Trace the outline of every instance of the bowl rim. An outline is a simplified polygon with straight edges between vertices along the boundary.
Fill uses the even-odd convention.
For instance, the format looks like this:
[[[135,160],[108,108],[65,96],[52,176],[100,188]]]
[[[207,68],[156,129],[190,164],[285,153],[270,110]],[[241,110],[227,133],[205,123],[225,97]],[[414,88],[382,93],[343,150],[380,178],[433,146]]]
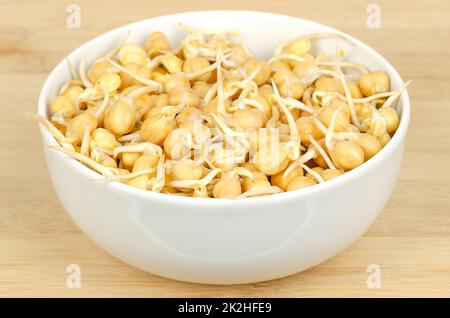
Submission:
[[[250,205],[273,204],[284,200],[299,199],[310,197],[319,192],[331,191],[335,188],[351,182],[375,167],[399,147],[405,139],[410,119],[410,100],[407,88],[400,98],[401,110],[400,123],[396,132],[388,144],[369,160],[356,168],[338,177],[320,184],[294,191],[278,193],[274,195],[238,199],[196,198],[153,192],[133,187],[117,181],[110,181],[104,184],[114,190],[146,200],[158,200],[162,203],[211,206],[212,207],[219,205],[229,207],[241,205]],[[345,36],[356,45],[361,47],[378,60],[386,71],[391,74],[395,81],[401,85],[405,83],[395,68],[390,64],[386,58],[365,43],[346,33],[332,27],[313,21],[297,17],[269,12],[240,10],[204,10],[202,11],[190,11],[153,17],[121,26],[101,34],[90,40],[73,50],[55,66],[46,79],[40,92],[37,111],[40,116],[47,116],[47,110],[46,97],[50,88],[53,84],[56,71],[64,65],[67,59],[90,46],[97,41],[108,38],[115,33],[119,34],[123,31],[131,30],[137,26],[150,20],[182,18],[189,15],[223,14],[228,15],[253,15],[264,16],[272,18],[297,20],[305,24]],[[104,178],[99,174],[64,153],[55,151],[55,155],[66,161],[67,165],[94,182],[99,178]],[[40,124],[40,129],[43,141],[44,147],[57,144],[56,139]]]

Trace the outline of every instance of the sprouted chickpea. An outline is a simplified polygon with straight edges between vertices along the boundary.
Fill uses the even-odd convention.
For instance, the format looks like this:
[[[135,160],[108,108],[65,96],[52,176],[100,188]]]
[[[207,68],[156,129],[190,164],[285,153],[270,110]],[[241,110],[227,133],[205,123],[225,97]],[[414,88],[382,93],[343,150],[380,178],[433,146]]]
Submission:
[[[206,58],[202,57],[191,57],[193,58],[188,58],[184,61],[183,68],[183,72],[188,73],[195,73],[200,71],[209,67],[210,65],[209,61]],[[207,73],[201,75],[195,78],[195,79],[199,81],[203,81],[207,82],[210,78],[212,74],[211,72],[207,72]]]
[[[72,78],[63,85],[49,106],[49,118],[38,118],[60,145],[53,147],[102,175],[106,180],[120,182],[147,191],[198,198],[240,199],[263,196],[302,189],[337,178],[374,157],[393,137],[400,124],[395,104],[409,83],[392,92],[389,75],[382,70],[372,71],[345,58],[340,49],[333,58],[315,49],[314,41],[335,38],[349,42],[345,37],[328,33],[303,35],[278,46],[273,57],[265,61],[251,54],[235,31],[192,27],[180,24],[187,35],[175,48],[162,32],[151,33],[144,43],[127,43],[128,36],[118,45],[89,65],[87,57],[79,60],[78,74],[69,62]]]
[[[80,144],[87,128],[90,134],[97,126],[97,119],[92,115],[86,112],[85,112],[78,115],[69,121],[67,126],[66,135],[68,138],[72,138],[74,144]]]
[[[248,75],[249,75],[257,70],[258,70],[257,75],[254,77],[253,81],[259,86],[264,84],[269,80],[271,72],[271,68],[269,64],[267,62],[260,60],[252,58],[248,60],[243,64],[243,68]]]
[[[163,114],[152,117],[147,118],[142,124],[140,131],[140,134],[144,140],[157,144],[162,145],[167,136],[176,128],[176,123],[175,119],[169,116]]]
[[[317,182],[312,179],[305,176],[297,176],[290,181],[286,189],[286,191],[291,191],[304,188],[307,187],[317,184]]]
[[[388,76],[385,72],[381,71],[373,72],[361,75],[359,82],[359,86],[364,96],[370,96],[374,95],[378,93],[388,92],[390,89],[390,81]]]
[[[109,151],[113,151],[118,145],[118,143],[114,135],[108,130],[104,128],[98,128],[93,131],[93,132],[90,139],[90,145],[91,149],[95,147],[98,147]]]
[[[365,155],[363,150],[357,143],[350,141],[341,141],[336,143],[331,151],[331,157],[335,165],[340,168],[344,170],[351,170],[362,164],[364,161],[364,157]]]
[[[255,179],[253,174],[249,171],[244,168],[236,168],[223,174],[219,180],[215,185],[213,189],[213,196],[216,198],[232,198],[237,196],[242,193],[242,186],[240,178],[240,174],[241,174],[253,180]]]
[[[174,181],[175,180],[198,180],[202,178],[203,174],[203,169],[201,165],[197,165],[196,163],[187,161],[180,161],[178,162],[174,162],[173,167],[172,165],[171,173]]]
[[[146,42],[145,43],[144,48],[147,54],[152,58],[160,54],[168,52],[171,50],[171,45],[169,41],[165,35],[161,32],[154,32],[148,37]]]
[[[386,122],[387,127],[386,128],[387,132],[392,135],[397,129],[399,125],[400,120],[397,113],[393,108],[388,107],[384,107],[377,110]]]
[[[60,115],[64,118],[70,118],[74,116],[76,112],[74,104],[73,99],[66,95],[60,95],[55,98],[51,105],[51,110],[52,114],[56,115]]]

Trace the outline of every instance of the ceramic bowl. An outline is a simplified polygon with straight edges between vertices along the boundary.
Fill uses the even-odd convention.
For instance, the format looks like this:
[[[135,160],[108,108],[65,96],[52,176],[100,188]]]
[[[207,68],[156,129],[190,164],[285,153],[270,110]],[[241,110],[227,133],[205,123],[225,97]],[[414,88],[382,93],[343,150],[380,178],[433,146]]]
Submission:
[[[340,177],[305,189],[274,195],[238,200],[189,198],[145,191],[117,182],[105,182],[98,174],[67,156],[48,147],[56,143],[52,136],[41,126],[41,133],[49,172],[55,191],[66,211],[81,230],[99,246],[117,258],[131,265],[159,276],[196,283],[223,284],[249,283],[274,279],[302,271],[318,264],[342,251],[363,234],[384,207],[395,185],[401,163],[410,113],[409,97],[406,90],[397,104],[401,119],[399,127],[392,139],[377,155],[364,164]],[[347,52],[349,60],[363,64],[370,70],[385,70],[390,76],[393,90],[401,87],[403,82],[396,70],[376,51],[351,36],[321,24],[297,18],[275,14],[245,11],[206,11],[185,13],[153,18],[124,26],[99,36],[74,50],[68,57],[76,65],[82,56],[93,57],[101,56],[120,42],[131,29],[130,42],[142,43],[152,31],[163,31],[175,45],[185,34],[177,23],[198,26],[230,28],[240,32],[244,41],[257,57],[268,59],[280,43],[303,34],[318,32],[332,32],[342,34],[355,45],[349,45],[342,41],[329,39],[315,42],[314,50],[335,53],[337,46]],[[47,117],[50,103],[63,83],[71,78],[66,62],[62,60],[46,79],[39,98],[38,113]]]

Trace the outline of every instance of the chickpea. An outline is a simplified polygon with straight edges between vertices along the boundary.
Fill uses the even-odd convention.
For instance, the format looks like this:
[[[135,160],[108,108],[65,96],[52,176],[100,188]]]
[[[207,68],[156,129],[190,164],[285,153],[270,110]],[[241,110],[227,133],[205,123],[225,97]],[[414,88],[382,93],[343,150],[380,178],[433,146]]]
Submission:
[[[203,105],[202,111],[208,114],[217,113],[217,97],[214,97],[209,103],[204,106]],[[226,109],[230,106],[230,102],[229,101],[225,101],[225,109]]]
[[[219,168],[223,171],[229,171],[236,167],[238,164],[237,160],[236,155],[233,149],[221,148],[217,148],[212,151],[211,156],[211,162],[215,167]]]
[[[98,147],[111,151],[115,150],[114,149],[117,145],[117,141],[114,135],[108,130],[104,128],[98,128],[93,131],[90,142],[90,147],[91,151],[94,147]]]
[[[188,122],[198,120],[200,120],[202,112],[197,108],[196,107],[188,106],[179,113],[175,118],[176,121],[178,125]]]
[[[89,80],[93,83],[96,83],[99,77],[105,73],[111,68],[111,64],[109,62],[105,61],[96,61],[89,70],[88,72],[88,76]]]
[[[196,81],[192,87],[192,88],[197,95],[201,98],[204,99],[211,87],[212,86],[205,81]]]
[[[225,78],[224,79],[223,84],[224,92],[225,92],[231,96],[229,97],[233,100],[237,99],[242,91],[240,88],[235,87],[235,83],[233,80],[233,79]],[[236,79],[234,79],[234,80],[238,80]]]
[[[195,120],[197,121],[189,121],[181,124],[180,127],[185,129],[190,132],[194,139],[198,144],[201,144],[206,141],[210,139],[211,139],[211,130],[199,120]]]
[[[247,163],[242,163],[240,166],[243,168],[252,172],[258,172],[258,171],[254,163],[246,162]]]
[[[158,82],[162,84],[166,81],[169,74],[163,67],[157,66],[151,73],[151,79]]]
[[[283,112],[282,111],[279,115],[279,121],[283,124],[288,124],[288,120],[286,114]],[[294,120],[298,119],[300,116],[300,110],[295,108],[291,110],[290,111],[290,112]]]
[[[337,114],[335,126],[335,131],[340,132],[347,131],[350,125],[350,121],[349,114],[344,112],[345,111],[341,111]],[[333,107],[329,106],[324,106],[326,107],[322,107],[319,111],[318,117],[321,122],[326,126],[328,127],[331,121],[331,119],[333,115],[337,109]]]
[[[307,88],[306,88],[303,94],[302,98],[302,102],[307,105],[311,105],[314,107],[319,107],[319,105],[315,105],[313,100],[312,99],[312,95],[314,91],[314,88],[310,86]]]
[[[288,185],[286,191],[291,191],[304,188],[307,187],[317,184],[318,183],[313,180],[305,176],[297,176],[291,180]]]
[[[364,161],[366,161],[370,159],[371,158],[382,149],[382,146],[378,139],[372,135],[368,133],[358,133],[357,136],[354,141],[361,147],[364,152]]]
[[[132,85],[134,86],[129,86],[123,89],[121,92],[122,95],[125,96],[129,94],[133,91],[139,88],[141,88],[144,86],[140,85]]]
[[[244,177],[242,183],[242,191],[246,192],[247,191],[257,188],[261,188],[270,187],[271,185],[266,175],[258,171],[256,171],[252,173],[254,177],[253,180],[248,177]]]
[[[163,116],[157,116],[153,117],[150,117],[145,120],[140,130],[141,137],[146,141],[159,145],[162,145],[164,141],[171,131],[176,128],[176,123],[175,119]]]
[[[285,49],[286,53],[295,55],[299,56],[303,56],[311,50],[312,43],[311,45],[311,40],[306,38],[298,38],[293,40],[285,47]]]
[[[249,139],[248,140],[250,145],[250,149],[254,152],[253,153],[257,150],[262,147],[271,147],[281,141],[281,135],[279,135],[279,130],[277,133],[276,129],[270,129],[264,128],[253,132],[249,135]]]
[[[319,139],[324,137],[324,135],[320,129],[317,126],[312,117],[301,117],[296,120],[296,125],[301,139],[301,143],[305,146],[310,146],[310,142],[308,136],[310,133],[315,140]]]
[[[190,86],[189,80],[186,76],[179,74],[173,74],[169,76],[168,76],[164,84],[165,92],[169,92],[174,88],[178,86],[180,86],[186,88],[186,89],[191,87]]]
[[[171,50],[171,45],[169,41],[165,35],[163,33],[159,32],[153,32],[148,38],[144,46],[144,48],[148,55],[153,58],[153,57]]]
[[[285,62],[280,60],[276,60],[278,61],[275,61],[270,64],[272,71],[272,72],[283,71],[290,71],[291,69],[291,68],[288,63]]]
[[[254,101],[263,107],[264,111],[263,112],[263,119],[264,123],[271,118],[272,114],[272,108],[271,106],[263,96],[259,95],[255,95],[255,96],[250,97],[250,100]]]
[[[109,168],[117,168],[117,164],[116,160],[106,155],[105,155],[101,157],[99,163],[103,166]]]
[[[141,154],[140,153],[130,152],[124,152],[122,153],[121,154],[121,163],[122,163],[124,168],[130,170],[133,168],[134,164]]]
[[[186,59],[183,66],[183,72],[188,73],[193,73],[209,67],[210,65],[209,61],[206,58],[202,57],[192,57]],[[196,80],[201,81],[208,81],[211,77],[212,73],[208,72],[196,78]]]
[[[172,53],[168,53],[166,54],[165,54],[161,61],[162,64],[167,70],[170,74],[181,72],[184,68],[184,61],[179,58]]]
[[[54,100],[51,105],[51,113],[54,114],[60,114],[64,117],[66,118],[70,118],[74,116],[75,114],[75,107],[72,99],[68,96],[57,96]]]
[[[123,101],[119,100],[115,105],[110,108],[105,112],[104,123],[104,127],[107,129],[117,137],[121,136],[130,132],[133,128],[135,124],[136,116],[134,108]]]
[[[155,106],[151,108],[144,114],[143,121],[147,120],[149,118],[160,116],[162,115],[162,112],[161,112],[164,106]]]
[[[385,120],[387,124],[387,132],[392,135],[397,129],[399,125],[400,120],[396,110],[390,107],[383,107],[385,108],[381,108],[378,110],[380,114]]]
[[[63,94],[63,96],[67,96],[68,97],[73,101],[82,93],[83,93],[84,89],[80,86],[76,85],[72,86],[70,86]]]
[[[263,97],[267,102],[269,105],[273,105],[276,104],[275,98],[274,97],[274,93],[273,89],[271,85],[266,84],[258,88],[258,90],[259,96]]]
[[[384,134],[384,135],[377,137],[378,140],[382,146],[383,147],[389,142],[391,138],[389,134],[387,133]]]
[[[115,73],[105,73],[98,78],[96,82],[96,85],[105,87],[106,91],[111,94],[115,92],[121,85],[121,79],[119,75]]]
[[[231,54],[230,59],[237,65],[242,65],[249,57],[247,53],[244,48],[240,45],[236,44],[231,44],[227,47],[231,50]]]
[[[153,154],[143,154],[138,157],[137,158],[134,162],[133,165],[132,172],[136,172],[142,170],[154,168],[156,167],[159,160],[159,156],[155,153]],[[151,177],[155,175],[149,174],[150,178]]]
[[[281,70],[274,73],[272,77],[275,83],[278,87],[280,95],[284,97],[291,97],[295,99],[300,99],[302,96],[304,91],[304,87],[300,81],[294,75],[290,70]]]
[[[139,120],[152,108],[155,106],[155,95],[151,96],[146,94],[142,94],[136,98],[135,103],[136,110],[138,117]]]
[[[289,69],[283,69],[281,70],[276,71],[272,74],[272,78],[276,85],[279,86],[283,81],[291,78],[294,77],[294,73]]]
[[[155,100],[155,107],[161,107],[169,105],[169,95],[167,94],[160,94],[159,96],[158,94]]]
[[[243,65],[243,67],[245,71],[248,75],[252,74],[256,69],[260,68],[259,72],[257,74],[253,79],[255,83],[259,86],[264,84],[269,80],[271,73],[271,69],[270,65],[266,62],[258,59],[250,58]]]
[[[210,197],[207,189],[205,188],[206,189],[198,188],[200,189],[195,189],[192,194],[192,197],[195,198],[208,198]]]
[[[165,139],[163,144],[166,155],[170,158],[174,160],[178,160],[182,158],[188,154],[192,150],[182,141],[189,137],[188,132],[185,128],[177,128],[172,130]]]
[[[84,134],[87,127],[89,128],[89,132],[92,133],[97,126],[97,119],[89,113],[81,113],[69,121],[67,127],[67,131],[66,136],[74,139],[74,142],[78,144],[81,143]]]
[[[284,191],[287,191],[287,188],[290,182],[295,178],[299,176],[303,176],[303,170],[301,169],[295,168],[285,175],[286,170],[279,172],[279,173],[272,176],[271,177],[271,181],[272,185],[277,186]]]
[[[324,171],[324,168],[323,168],[319,166],[311,168],[311,170],[319,174],[320,176],[320,172]],[[306,177],[310,178],[311,180],[315,181],[317,180],[315,176],[309,172],[306,175]]]
[[[299,78],[305,78],[309,76],[313,70],[317,68],[313,61],[306,61],[305,62],[301,62],[296,65],[293,70],[293,73]]]
[[[347,103],[337,98],[333,98],[326,106],[328,106],[335,109],[341,108],[340,111],[340,113],[342,113],[350,120],[351,117],[350,108]],[[326,124],[327,126],[329,125],[327,124]]]
[[[364,152],[362,148],[356,143],[351,141],[338,141],[334,146],[330,154],[333,162],[338,168],[345,170],[351,170],[362,164],[364,161]]]
[[[237,130],[246,131],[256,130],[262,127],[264,123],[263,122],[263,114],[259,110],[255,109],[239,109],[233,113],[232,118],[233,127]]]
[[[256,166],[258,170],[265,174],[270,176],[275,175],[284,170],[287,166],[289,162],[288,155],[285,149],[284,150],[281,143],[278,147],[272,147],[270,144],[265,147],[260,147],[255,154],[253,158],[253,162]]]
[[[376,71],[361,75],[359,82],[359,86],[363,95],[366,96],[370,96],[374,95],[378,93],[386,92],[390,90],[390,81],[388,76],[385,72],[381,71]]]
[[[343,175],[343,171],[342,170],[334,169],[326,169],[319,172],[320,176],[326,181],[333,179],[341,175]]]
[[[228,44],[228,40],[224,37],[223,36],[219,36],[217,37],[213,37],[209,42],[209,44],[223,51],[223,50],[227,49]]]
[[[126,68],[130,71],[144,78],[150,79],[152,74],[152,72],[147,68],[136,63],[132,62],[125,65],[123,66]],[[136,80],[128,74],[124,72],[120,72],[119,75],[120,75],[121,83],[120,90],[122,90],[127,87],[130,86],[136,85],[140,85],[140,82]]]
[[[343,95],[344,94],[344,90],[342,85],[339,79],[328,77],[320,77],[315,83],[315,87],[317,91],[335,92],[339,93]]]
[[[123,66],[131,63],[135,63],[142,66],[145,66],[147,62],[147,58],[145,50],[140,46],[135,44],[124,44],[120,49],[118,53],[119,60]]]
[[[237,196],[241,194],[242,192],[241,184],[238,176],[231,177],[223,176],[222,176],[220,180],[216,183],[213,189],[213,196],[216,198],[232,198]]]
[[[191,89],[183,86],[176,86],[170,90],[168,94],[169,98],[169,104],[172,105],[177,105],[183,103],[181,102],[185,102],[187,107],[188,106],[196,107],[200,106],[200,99],[198,95]]]
[[[354,107],[355,107],[355,111],[360,121],[362,122],[372,116],[372,113],[369,107],[363,104],[355,104]]]
[[[289,135],[290,131],[290,126],[287,124],[281,122],[281,119],[280,122],[277,127],[279,130],[280,136],[285,135]]]
[[[84,112],[96,117],[96,114],[100,108],[100,103],[94,103],[92,106],[88,105]],[[98,117],[97,118],[97,126],[100,127],[104,127],[104,115],[108,108]]]
[[[350,94],[352,98],[362,98],[364,97],[361,91],[359,85],[355,83],[352,81],[346,81],[346,84],[349,90]]]
[[[203,174],[203,168],[199,165],[195,165],[191,163],[185,162],[175,162],[172,168],[172,176],[174,180],[198,180],[202,178]]]
[[[146,175],[142,175],[129,179],[126,180],[125,183],[136,188],[142,189],[145,190],[147,189],[147,185],[149,181],[149,176],[145,174]]]

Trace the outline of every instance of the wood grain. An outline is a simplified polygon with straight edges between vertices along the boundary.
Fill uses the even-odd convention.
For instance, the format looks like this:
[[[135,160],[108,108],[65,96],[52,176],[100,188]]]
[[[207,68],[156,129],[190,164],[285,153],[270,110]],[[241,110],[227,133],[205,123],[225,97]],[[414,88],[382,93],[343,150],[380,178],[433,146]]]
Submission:
[[[2,163],[0,167],[0,296],[265,296],[374,296],[450,296],[450,175],[447,166],[450,159],[450,89],[450,20],[448,16],[450,3],[442,1],[377,1],[381,8],[382,26],[379,30],[366,28],[368,1],[346,1],[332,6],[329,0],[301,1],[244,1],[230,0],[225,2],[165,0],[119,1],[98,1],[76,0],[82,10],[81,30],[66,28],[66,6],[74,1],[0,1],[0,89],[2,100],[0,111],[0,144]],[[282,279],[256,284],[224,287],[188,284],[160,278],[133,268],[113,258],[97,247],[80,232],[64,212],[50,184],[36,124],[29,119],[29,114],[34,112],[41,85],[54,65],[68,53],[90,38],[121,25],[150,17],[184,11],[207,9],[238,9],[267,11],[298,16],[323,23],[352,34],[381,52],[399,71],[403,77],[415,81],[410,88],[413,112],[404,161],[399,182],[388,204],[378,219],[361,239],[341,254],[310,270]],[[70,263],[80,264],[82,272],[82,288],[69,290],[66,285],[66,268]],[[382,285],[380,289],[369,289],[366,284],[368,264],[378,264],[381,268]]]

